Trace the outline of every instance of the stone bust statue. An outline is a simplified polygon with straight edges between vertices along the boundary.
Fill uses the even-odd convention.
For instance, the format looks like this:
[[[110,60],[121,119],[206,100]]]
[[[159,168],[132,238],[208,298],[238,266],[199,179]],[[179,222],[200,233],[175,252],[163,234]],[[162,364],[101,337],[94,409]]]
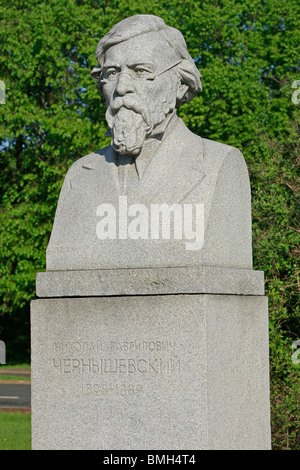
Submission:
[[[252,269],[251,223],[251,200],[249,178],[244,158],[240,151],[230,146],[202,138],[192,133],[177,115],[177,109],[201,91],[201,76],[188,52],[184,38],[179,31],[166,25],[161,18],[150,15],[137,15],[118,22],[100,41],[96,50],[97,66],[90,72],[104,98],[107,107],[106,116],[111,144],[76,161],[68,171],[61,191],[52,232],[47,251],[47,270],[74,270],[181,266],[211,266]]]

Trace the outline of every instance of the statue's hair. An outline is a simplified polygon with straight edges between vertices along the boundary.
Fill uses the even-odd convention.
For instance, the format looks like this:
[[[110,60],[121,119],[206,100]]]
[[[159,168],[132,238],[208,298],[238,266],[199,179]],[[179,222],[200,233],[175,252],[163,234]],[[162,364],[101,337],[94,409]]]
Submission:
[[[182,82],[188,86],[188,90],[179,105],[188,102],[198,93],[202,90],[201,81],[201,75],[187,49],[186,43],[184,38],[180,31],[172,27],[166,25],[162,18],[152,15],[136,15],[125,19],[113,26],[111,30],[100,40],[96,49],[96,57],[99,67],[95,67],[91,73],[92,77],[98,81],[98,88],[101,89],[99,80],[102,70],[104,59],[104,55],[106,50],[115,45],[140,35],[152,32],[157,32],[177,54],[181,60],[180,64],[176,68],[181,78]]]

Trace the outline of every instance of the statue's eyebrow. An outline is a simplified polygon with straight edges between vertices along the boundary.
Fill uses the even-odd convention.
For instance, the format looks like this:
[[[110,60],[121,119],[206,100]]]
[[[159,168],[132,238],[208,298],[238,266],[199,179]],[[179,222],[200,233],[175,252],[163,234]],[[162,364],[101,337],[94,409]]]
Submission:
[[[103,69],[106,69],[112,67],[116,68],[120,68],[121,66],[115,63],[111,63],[113,62],[109,63],[105,63],[103,66]]]
[[[135,62],[127,64],[128,67],[131,68],[139,66],[145,66],[143,67],[153,68],[154,66],[154,64],[153,63],[143,62]]]
[[[133,68],[138,66],[142,66],[147,67],[152,69],[154,66],[154,64],[153,63],[145,62],[132,62],[125,65],[129,68]],[[116,68],[121,68],[121,65],[113,62],[108,62],[103,65],[103,69],[106,69],[111,67]]]

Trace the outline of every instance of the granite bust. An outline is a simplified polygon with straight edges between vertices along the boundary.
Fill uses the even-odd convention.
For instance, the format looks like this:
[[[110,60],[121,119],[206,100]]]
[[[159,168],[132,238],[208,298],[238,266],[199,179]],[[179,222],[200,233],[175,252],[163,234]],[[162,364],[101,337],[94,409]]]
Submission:
[[[161,18],[151,15],[137,15],[118,22],[100,41],[96,50],[97,66],[91,72],[99,90],[103,94],[107,108],[106,114],[111,144],[76,161],[68,171],[60,194],[53,228],[46,254],[47,271],[182,266],[210,266],[252,269],[251,196],[248,172],[243,155],[238,149],[194,135],[177,115],[177,109],[201,91],[201,76],[187,49],[183,36],[177,29],[167,26]],[[167,207],[170,236],[149,232],[153,221],[147,218],[153,208]],[[187,249],[187,242],[191,243],[198,233],[201,242]],[[124,216],[136,229],[130,231],[124,221]],[[176,219],[174,207],[182,216],[182,220]],[[106,228],[106,236],[99,236],[99,229],[104,233]],[[162,220],[155,218],[157,224],[163,224]],[[178,222],[182,229],[178,233]],[[189,231],[184,230],[189,223]]]

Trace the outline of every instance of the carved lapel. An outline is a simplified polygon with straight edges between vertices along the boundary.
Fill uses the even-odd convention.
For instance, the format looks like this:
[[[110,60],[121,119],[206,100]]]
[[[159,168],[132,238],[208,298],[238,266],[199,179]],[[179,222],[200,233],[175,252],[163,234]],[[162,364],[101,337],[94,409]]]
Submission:
[[[203,161],[203,150],[202,139],[189,131],[180,118],[176,126],[161,144],[158,150],[153,156],[142,177],[138,182],[127,189],[128,203],[139,203],[147,205],[157,203],[164,203],[171,204],[183,202],[190,192],[204,180],[205,176]],[[102,201],[114,203],[120,195],[116,154],[110,146],[91,155],[90,159],[85,161],[82,165],[82,171],[86,172],[93,177],[89,178],[92,186],[96,185],[98,194]]]
[[[141,180],[128,194],[129,199],[133,202],[140,202],[144,204],[159,203],[166,203],[168,204],[181,203],[194,188],[201,183],[205,176],[203,165],[203,152],[202,139],[190,132],[180,118],[176,126],[162,143],[155,155],[154,154]]]

